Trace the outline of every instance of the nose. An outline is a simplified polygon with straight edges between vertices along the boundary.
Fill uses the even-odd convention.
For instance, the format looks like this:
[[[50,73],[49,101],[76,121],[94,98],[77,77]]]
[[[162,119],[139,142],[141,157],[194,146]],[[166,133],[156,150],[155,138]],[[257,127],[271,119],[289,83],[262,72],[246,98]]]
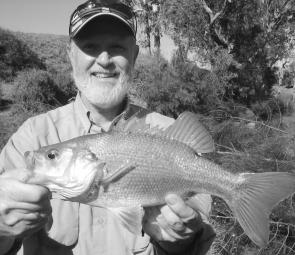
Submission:
[[[106,67],[110,65],[111,63],[111,57],[107,51],[103,51],[97,56],[96,61],[96,63],[103,67]]]

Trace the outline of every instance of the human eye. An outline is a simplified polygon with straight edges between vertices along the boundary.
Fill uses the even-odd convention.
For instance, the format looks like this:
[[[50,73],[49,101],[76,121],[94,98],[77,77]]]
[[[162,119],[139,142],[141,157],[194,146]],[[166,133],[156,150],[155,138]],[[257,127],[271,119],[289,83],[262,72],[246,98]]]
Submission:
[[[114,44],[113,46],[112,44],[112,49],[116,51],[124,51],[126,48],[125,49],[124,45],[120,44]]]
[[[90,44],[87,44],[83,45],[83,49],[87,51],[92,51],[96,49],[96,45],[92,44],[88,43]]]

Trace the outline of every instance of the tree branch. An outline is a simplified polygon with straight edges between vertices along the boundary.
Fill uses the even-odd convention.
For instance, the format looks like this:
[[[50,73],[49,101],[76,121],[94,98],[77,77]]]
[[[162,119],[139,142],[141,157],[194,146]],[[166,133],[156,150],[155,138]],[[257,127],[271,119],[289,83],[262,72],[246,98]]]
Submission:
[[[211,38],[219,45],[223,47],[224,48],[228,48],[228,43],[217,30],[215,26],[217,19],[221,18],[224,14],[227,6],[227,3],[231,2],[231,0],[224,0],[221,10],[214,14],[212,10],[208,5],[205,0],[201,0],[201,3],[203,8],[208,15],[209,17],[209,29]]]

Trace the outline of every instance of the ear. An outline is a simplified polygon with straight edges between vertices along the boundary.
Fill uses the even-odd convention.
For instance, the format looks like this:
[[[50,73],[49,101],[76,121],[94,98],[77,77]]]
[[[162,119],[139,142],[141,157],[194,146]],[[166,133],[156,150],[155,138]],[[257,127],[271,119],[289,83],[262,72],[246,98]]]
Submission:
[[[71,62],[72,62],[72,56],[73,58],[72,53],[72,45],[73,43],[71,39],[67,44],[66,47],[67,54]]]
[[[135,49],[134,58],[133,60],[135,65],[136,61],[136,60],[138,56],[139,52],[139,46],[137,45],[135,45]]]

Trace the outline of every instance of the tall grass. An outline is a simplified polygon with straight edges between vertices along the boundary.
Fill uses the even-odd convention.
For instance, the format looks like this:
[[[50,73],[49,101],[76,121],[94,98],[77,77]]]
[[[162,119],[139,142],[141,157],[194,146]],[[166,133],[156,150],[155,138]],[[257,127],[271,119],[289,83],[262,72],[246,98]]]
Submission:
[[[211,131],[216,143],[216,152],[207,156],[232,172],[259,172],[276,171],[285,172],[295,172],[295,137],[290,134],[288,130],[284,130],[284,123],[276,117],[269,119],[267,123],[260,121],[239,121],[235,118],[230,116],[224,121],[220,122],[210,115],[203,119]],[[211,217],[211,222],[214,226],[217,233],[217,237],[210,252],[214,255],[249,255],[253,254],[266,255],[291,255],[295,254],[295,195],[278,204],[273,210],[270,216],[270,238],[266,248],[260,249],[254,245],[245,234],[230,210],[226,204],[220,199],[214,196],[214,202]]]

